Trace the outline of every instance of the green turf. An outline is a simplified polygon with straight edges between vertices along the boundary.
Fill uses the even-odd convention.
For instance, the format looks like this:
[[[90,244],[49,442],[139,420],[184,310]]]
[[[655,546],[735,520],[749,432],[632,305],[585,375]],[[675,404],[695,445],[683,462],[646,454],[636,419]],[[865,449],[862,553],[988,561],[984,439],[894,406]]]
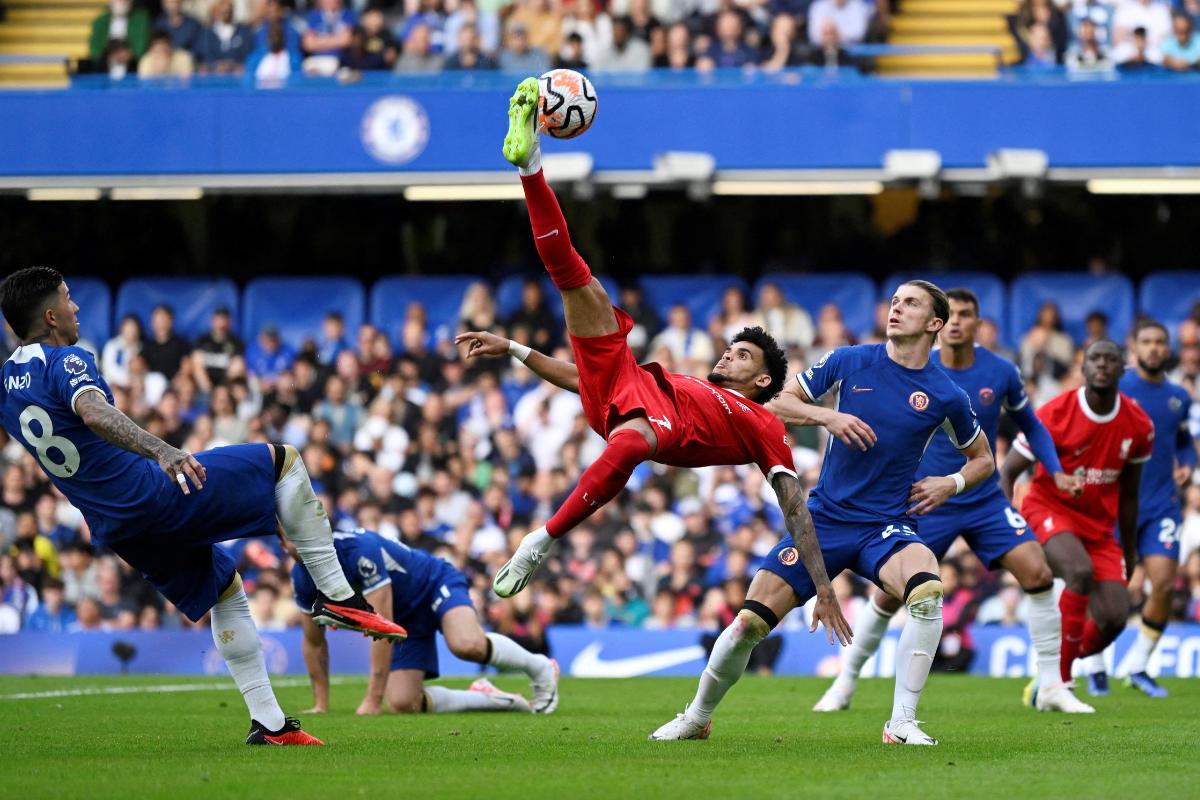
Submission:
[[[353,715],[364,683],[354,678],[333,687],[334,714],[305,720],[307,728],[327,741],[326,748],[251,748],[241,744],[248,722],[240,699],[232,690],[162,694],[100,695],[13,700],[8,694],[82,688],[205,683],[207,678],[0,678],[0,797],[191,798],[244,797],[349,799],[362,796],[414,800],[445,797],[491,800],[495,798],[682,797],[709,800],[746,797],[859,797],[890,798],[1037,797],[1060,798],[1196,796],[1196,771],[1185,766],[1200,735],[1200,681],[1165,681],[1173,696],[1153,702],[1116,683],[1112,697],[1095,701],[1099,713],[1090,717],[1034,713],[1019,706],[1021,682],[954,676],[933,677],[920,710],[928,731],[944,743],[936,748],[883,746],[879,733],[891,703],[891,681],[865,680],[850,712],[820,715],[809,710],[826,683],[815,679],[746,677],[718,713],[710,741],[648,743],[647,734],[682,708],[696,685],[691,679],[563,680],[560,711],[549,717],[503,714],[395,716],[361,719]],[[285,709],[303,709],[311,695],[294,680],[278,691]],[[519,690],[522,682],[508,677],[497,684]]]

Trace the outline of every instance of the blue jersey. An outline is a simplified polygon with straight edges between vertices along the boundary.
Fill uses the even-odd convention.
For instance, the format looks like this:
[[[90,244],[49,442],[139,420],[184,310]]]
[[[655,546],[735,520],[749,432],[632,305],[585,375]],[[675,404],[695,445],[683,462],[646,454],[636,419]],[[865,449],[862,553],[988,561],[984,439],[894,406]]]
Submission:
[[[16,439],[35,457],[52,482],[85,517],[93,537],[103,545],[114,536],[139,533],[145,525],[146,507],[164,491],[180,491],[153,461],[109,443],[88,428],[75,412],[75,401],[87,391],[100,391],[111,404],[113,394],[99,373],[92,355],[80,347],[33,344],[19,347],[3,366],[0,390],[0,419],[9,435]]]
[[[809,508],[839,522],[874,523],[903,518],[910,506],[909,499],[916,470],[933,436],[943,429],[957,448],[966,449],[981,432],[968,396],[932,360],[920,369],[905,368],[888,357],[885,344],[844,347],[832,351],[797,378],[810,399],[817,400],[830,391],[838,391],[837,410],[859,417],[871,427],[877,436],[877,443],[864,453],[831,436],[817,486],[810,493]]]
[[[1014,412],[1022,409],[1030,403],[1024,384],[1015,365],[977,345],[974,363],[966,369],[952,369],[941,364],[939,350],[934,350],[930,360],[946,373],[969,397],[980,427],[993,449],[997,438],[1001,408]],[[967,461],[948,437],[935,436],[919,466],[917,473],[918,480],[928,476],[945,476],[958,472]],[[933,513],[938,514],[944,508],[973,506],[983,500],[985,495],[1001,494],[998,470],[986,481],[968,492],[951,497]]]
[[[364,529],[351,531],[335,531],[334,536],[335,547],[343,571],[351,585],[365,594],[391,584],[395,621],[405,621],[436,610],[433,606],[437,598],[429,598],[444,583],[444,571],[452,568],[446,561]],[[317,589],[307,570],[297,563],[291,574],[297,605],[309,612],[317,598]]]
[[[1180,496],[1173,474],[1175,463],[1194,464],[1196,459],[1187,423],[1191,398],[1183,387],[1165,380],[1155,383],[1147,381],[1131,370],[1122,377],[1118,388],[1137,403],[1152,421],[1155,432],[1151,457],[1143,466],[1139,497],[1139,521],[1156,520],[1165,517],[1178,517],[1180,513]]]

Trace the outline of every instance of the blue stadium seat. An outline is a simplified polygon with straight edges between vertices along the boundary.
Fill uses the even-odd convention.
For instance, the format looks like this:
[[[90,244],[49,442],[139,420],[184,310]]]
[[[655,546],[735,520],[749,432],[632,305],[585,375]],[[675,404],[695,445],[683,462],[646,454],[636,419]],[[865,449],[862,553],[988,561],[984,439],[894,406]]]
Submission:
[[[878,289],[873,281],[862,273],[844,272],[823,272],[819,273],[773,273],[763,276],[756,284],[754,295],[755,305],[765,283],[774,283],[788,300],[805,308],[816,322],[820,309],[827,304],[833,303],[841,309],[845,325],[851,334],[857,336],[874,329],[874,306]]]
[[[530,276],[526,275],[516,275],[503,279],[496,288],[497,317],[499,321],[503,321],[517,311],[520,306],[522,288]],[[563,307],[558,295],[558,291],[549,276],[543,275],[542,288],[551,312],[561,321],[564,314]],[[619,304],[619,285],[610,276],[596,275],[615,305]]]
[[[111,294],[108,284],[100,278],[70,276],[66,280],[72,299],[80,308],[78,315],[81,338],[91,343],[99,353],[112,334],[112,303]]]
[[[238,323],[239,297],[235,284],[228,279],[186,278],[163,277],[159,278],[136,278],[125,281],[118,290],[115,313],[115,324],[119,325],[121,319],[130,314],[135,314],[141,319],[144,329],[148,334],[151,312],[156,305],[165,304],[171,307],[175,314],[175,331],[190,342],[209,330],[211,313],[223,306],[230,310],[235,328]]]
[[[1134,289],[1129,279],[1121,275],[1092,276],[1082,273],[1027,273],[1017,278],[1010,287],[1010,337],[1017,343],[1033,324],[1039,309],[1046,301],[1058,304],[1065,331],[1079,344],[1085,339],[1085,319],[1092,311],[1100,311],[1107,315],[1109,323],[1109,334],[1119,342],[1123,341],[1131,326],[1134,316]]]
[[[999,330],[1001,341],[1011,347],[1014,343],[1008,338],[1009,314],[1007,289],[1003,281],[991,273],[971,272],[957,272],[935,273],[914,272],[910,273],[896,273],[887,277],[881,287],[880,298],[889,301],[895,287],[908,280],[923,279],[934,283],[944,290],[955,288],[966,288],[975,293],[980,302],[980,316],[993,321]]]
[[[642,277],[641,285],[646,302],[666,325],[669,310],[673,305],[684,304],[690,309],[693,327],[707,331],[710,319],[720,310],[722,297],[727,288],[734,287],[747,293],[748,287],[741,278],[731,275],[665,275]],[[752,300],[747,296],[747,303],[752,305]]]
[[[415,301],[421,303],[427,312],[429,329],[436,339],[442,336],[453,336],[456,332],[463,298],[468,288],[482,279],[466,276],[441,276],[421,277],[393,276],[380,279],[370,291],[369,318],[371,323],[387,333],[394,341],[398,342],[408,306]]]
[[[330,311],[340,312],[344,318],[347,335],[352,341],[364,320],[365,292],[359,280],[343,277],[271,277],[252,280],[246,287],[243,297],[242,331],[247,340],[251,340],[268,324],[276,326],[285,342],[298,349],[306,339],[315,338],[320,334],[322,319]]]
[[[1142,281],[1139,298],[1139,308],[1140,312],[1167,325],[1172,337],[1176,336],[1178,323],[1190,316],[1194,305],[1200,302],[1200,271],[1164,271],[1151,273]]]

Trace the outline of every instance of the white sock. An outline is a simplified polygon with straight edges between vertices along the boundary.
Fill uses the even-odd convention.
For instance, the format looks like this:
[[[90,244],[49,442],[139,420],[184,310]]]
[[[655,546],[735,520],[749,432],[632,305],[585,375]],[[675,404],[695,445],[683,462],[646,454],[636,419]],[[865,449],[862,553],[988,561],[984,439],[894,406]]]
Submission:
[[[290,467],[285,470],[275,487],[277,516],[287,536],[294,544],[306,569],[321,592],[332,600],[345,600],[355,593],[348,583],[338,560],[331,529],[323,504],[313,491],[309,476],[301,458],[296,454]]]
[[[1037,655],[1038,687],[1044,689],[1052,687],[1060,683],[1060,662],[1062,633],[1061,614],[1059,606],[1055,599],[1053,588],[1034,594],[1028,594],[1029,603],[1028,622],[1029,634]]]
[[[434,713],[453,713],[469,711],[516,711],[527,710],[528,706],[523,709],[514,706],[497,703],[495,699],[483,692],[463,690],[455,690],[439,686],[426,686],[424,690],[429,700],[429,712]]]
[[[1126,674],[1133,674],[1146,671],[1148,662],[1162,635],[1162,631],[1151,628],[1143,622],[1140,627],[1139,633],[1135,642],[1126,658]]]
[[[878,607],[873,597],[860,614],[858,622],[853,632],[853,641],[842,661],[841,669],[835,681],[834,686],[849,692],[853,692],[862,669],[867,660],[876,652],[895,612],[886,612]]]
[[[487,637],[491,644],[491,657],[488,664],[503,672],[521,672],[532,678],[542,673],[550,661],[546,656],[531,653],[506,636],[496,633],[488,633]]]
[[[899,641],[896,654],[895,687],[892,721],[911,720],[915,719],[918,704],[940,641],[942,630],[942,601],[940,595],[934,603],[932,597],[909,605],[909,617],[904,626]]]
[[[1107,672],[1107,666],[1104,659],[1104,651],[1080,659],[1085,675],[1090,675]]]
[[[524,167],[517,166],[520,176],[530,176],[534,175],[542,169],[540,158],[540,136],[535,136],[534,143]]]
[[[769,631],[756,614],[749,617],[740,613],[717,639],[699,683],[697,694],[687,710],[688,716],[703,723],[711,719],[712,713],[728,691],[743,675],[754,647],[765,638]]]
[[[522,540],[522,544],[525,544],[527,538],[529,547],[535,550],[548,550],[556,540],[550,536],[545,526],[543,526],[531,532]]]
[[[273,692],[265,665],[262,647],[250,612],[246,594],[240,587],[235,594],[218,602],[211,610],[211,629],[216,647],[223,657],[236,684],[243,695],[252,719],[267,727],[271,731],[278,731],[284,726],[285,718]]]

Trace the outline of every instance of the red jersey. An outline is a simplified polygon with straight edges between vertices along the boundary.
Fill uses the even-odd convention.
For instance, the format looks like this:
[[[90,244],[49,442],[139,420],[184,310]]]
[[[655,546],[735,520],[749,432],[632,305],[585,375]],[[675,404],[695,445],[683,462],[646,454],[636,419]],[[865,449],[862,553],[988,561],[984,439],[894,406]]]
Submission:
[[[1033,510],[1050,513],[1065,511],[1082,530],[1073,531],[1081,537],[1112,540],[1119,507],[1119,479],[1126,463],[1143,463],[1150,458],[1154,436],[1153,424],[1143,410],[1128,396],[1120,392],[1114,408],[1108,415],[1098,415],[1088,406],[1085,397],[1085,388],[1065,392],[1039,408],[1037,414],[1054,441],[1064,472],[1084,476],[1085,484],[1082,495],[1076,499],[1057,490],[1053,478],[1041,463],[1037,465],[1032,485],[1021,510],[1031,509],[1027,517],[1035,516]],[[1035,460],[1022,433],[1012,446],[1029,460]]]

